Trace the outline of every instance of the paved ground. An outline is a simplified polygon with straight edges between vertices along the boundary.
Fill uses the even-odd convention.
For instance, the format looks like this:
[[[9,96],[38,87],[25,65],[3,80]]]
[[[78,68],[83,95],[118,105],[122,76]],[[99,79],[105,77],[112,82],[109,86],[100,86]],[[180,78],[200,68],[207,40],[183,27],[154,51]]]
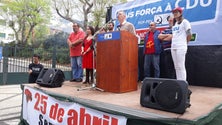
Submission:
[[[18,125],[18,124],[20,121],[20,116],[22,100],[22,91],[20,87],[20,85],[2,85],[4,86],[0,86],[0,125]]]

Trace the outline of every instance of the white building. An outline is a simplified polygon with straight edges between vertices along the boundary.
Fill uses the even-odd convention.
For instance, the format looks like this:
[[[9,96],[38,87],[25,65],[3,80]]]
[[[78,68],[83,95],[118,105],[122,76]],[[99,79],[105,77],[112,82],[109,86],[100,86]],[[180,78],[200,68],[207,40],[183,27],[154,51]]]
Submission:
[[[15,34],[13,30],[9,27],[9,20],[5,19],[0,15],[0,42],[7,43],[17,40],[15,38]],[[2,6],[1,2],[0,5],[1,6]]]

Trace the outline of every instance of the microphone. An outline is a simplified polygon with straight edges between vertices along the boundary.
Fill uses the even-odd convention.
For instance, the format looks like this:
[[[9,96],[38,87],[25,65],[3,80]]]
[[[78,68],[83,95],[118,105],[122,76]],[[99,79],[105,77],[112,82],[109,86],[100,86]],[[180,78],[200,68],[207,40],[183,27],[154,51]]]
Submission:
[[[120,31],[121,25],[117,25],[117,30]]]

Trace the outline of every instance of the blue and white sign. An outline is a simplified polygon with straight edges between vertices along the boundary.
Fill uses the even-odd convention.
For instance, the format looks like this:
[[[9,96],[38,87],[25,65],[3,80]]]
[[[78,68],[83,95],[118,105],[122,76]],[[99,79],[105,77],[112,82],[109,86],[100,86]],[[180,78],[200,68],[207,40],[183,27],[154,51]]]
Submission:
[[[0,60],[2,60],[2,46],[0,46]]]
[[[111,32],[98,34],[97,40],[99,41],[97,42],[103,42],[109,40],[119,40],[120,38],[120,32],[118,31],[114,32]]]
[[[175,7],[180,6],[183,10],[183,14],[184,18],[185,18],[191,22],[192,28],[192,32],[196,34],[196,40],[192,42],[188,43],[191,45],[222,45],[222,40],[220,39],[220,35],[219,33],[222,28],[222,3],[218,0],[136,0],[130,2],[113,6],[112,11],[112,18],[115,19],[117,18],[116,15],[119,10],[123,10],[126,12],[127,16],[127,21],[133,23],[137,31],[138,30],[143,30],[148,28],[149,24],[149,23],[153,21],[157,23],[158,28],[166,27],[168,26],[167,17],[172,14],[171,12]],[[118,21],[116,21],[116,25],[118,25]]]

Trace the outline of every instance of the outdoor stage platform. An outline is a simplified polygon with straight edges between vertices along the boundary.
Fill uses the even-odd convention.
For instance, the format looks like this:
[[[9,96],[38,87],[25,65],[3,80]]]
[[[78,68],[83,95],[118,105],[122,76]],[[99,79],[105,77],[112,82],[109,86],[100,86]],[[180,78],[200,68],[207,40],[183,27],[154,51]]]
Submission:
[[[124,93],[116,93],[104,92],[93,89],[89,89],[78,91],[79,89],[87,87],[86,85],[79,83],[67,81],[63,83],[62,87],[56,88],[49,88],[40,86],[36,84],[23,84],[22,87],[27,86],[37,89],[47,94],[56,98],[62,98],[66,100],[72,100],[87,107],[97,110],[113,114],[127,117],[127,125],[161,125],[222,125],[222,119],[221,121],[222,113],[222,88],[205,87],[197,86],[189,86],[189,88],[192,92],[190,100],[191,107],[186,109],[186,112],[183,114],[179,114],[143,107],[140,105],[140,101],[141,83],[138,83],[138,87],[137,91],[135,91]]]

